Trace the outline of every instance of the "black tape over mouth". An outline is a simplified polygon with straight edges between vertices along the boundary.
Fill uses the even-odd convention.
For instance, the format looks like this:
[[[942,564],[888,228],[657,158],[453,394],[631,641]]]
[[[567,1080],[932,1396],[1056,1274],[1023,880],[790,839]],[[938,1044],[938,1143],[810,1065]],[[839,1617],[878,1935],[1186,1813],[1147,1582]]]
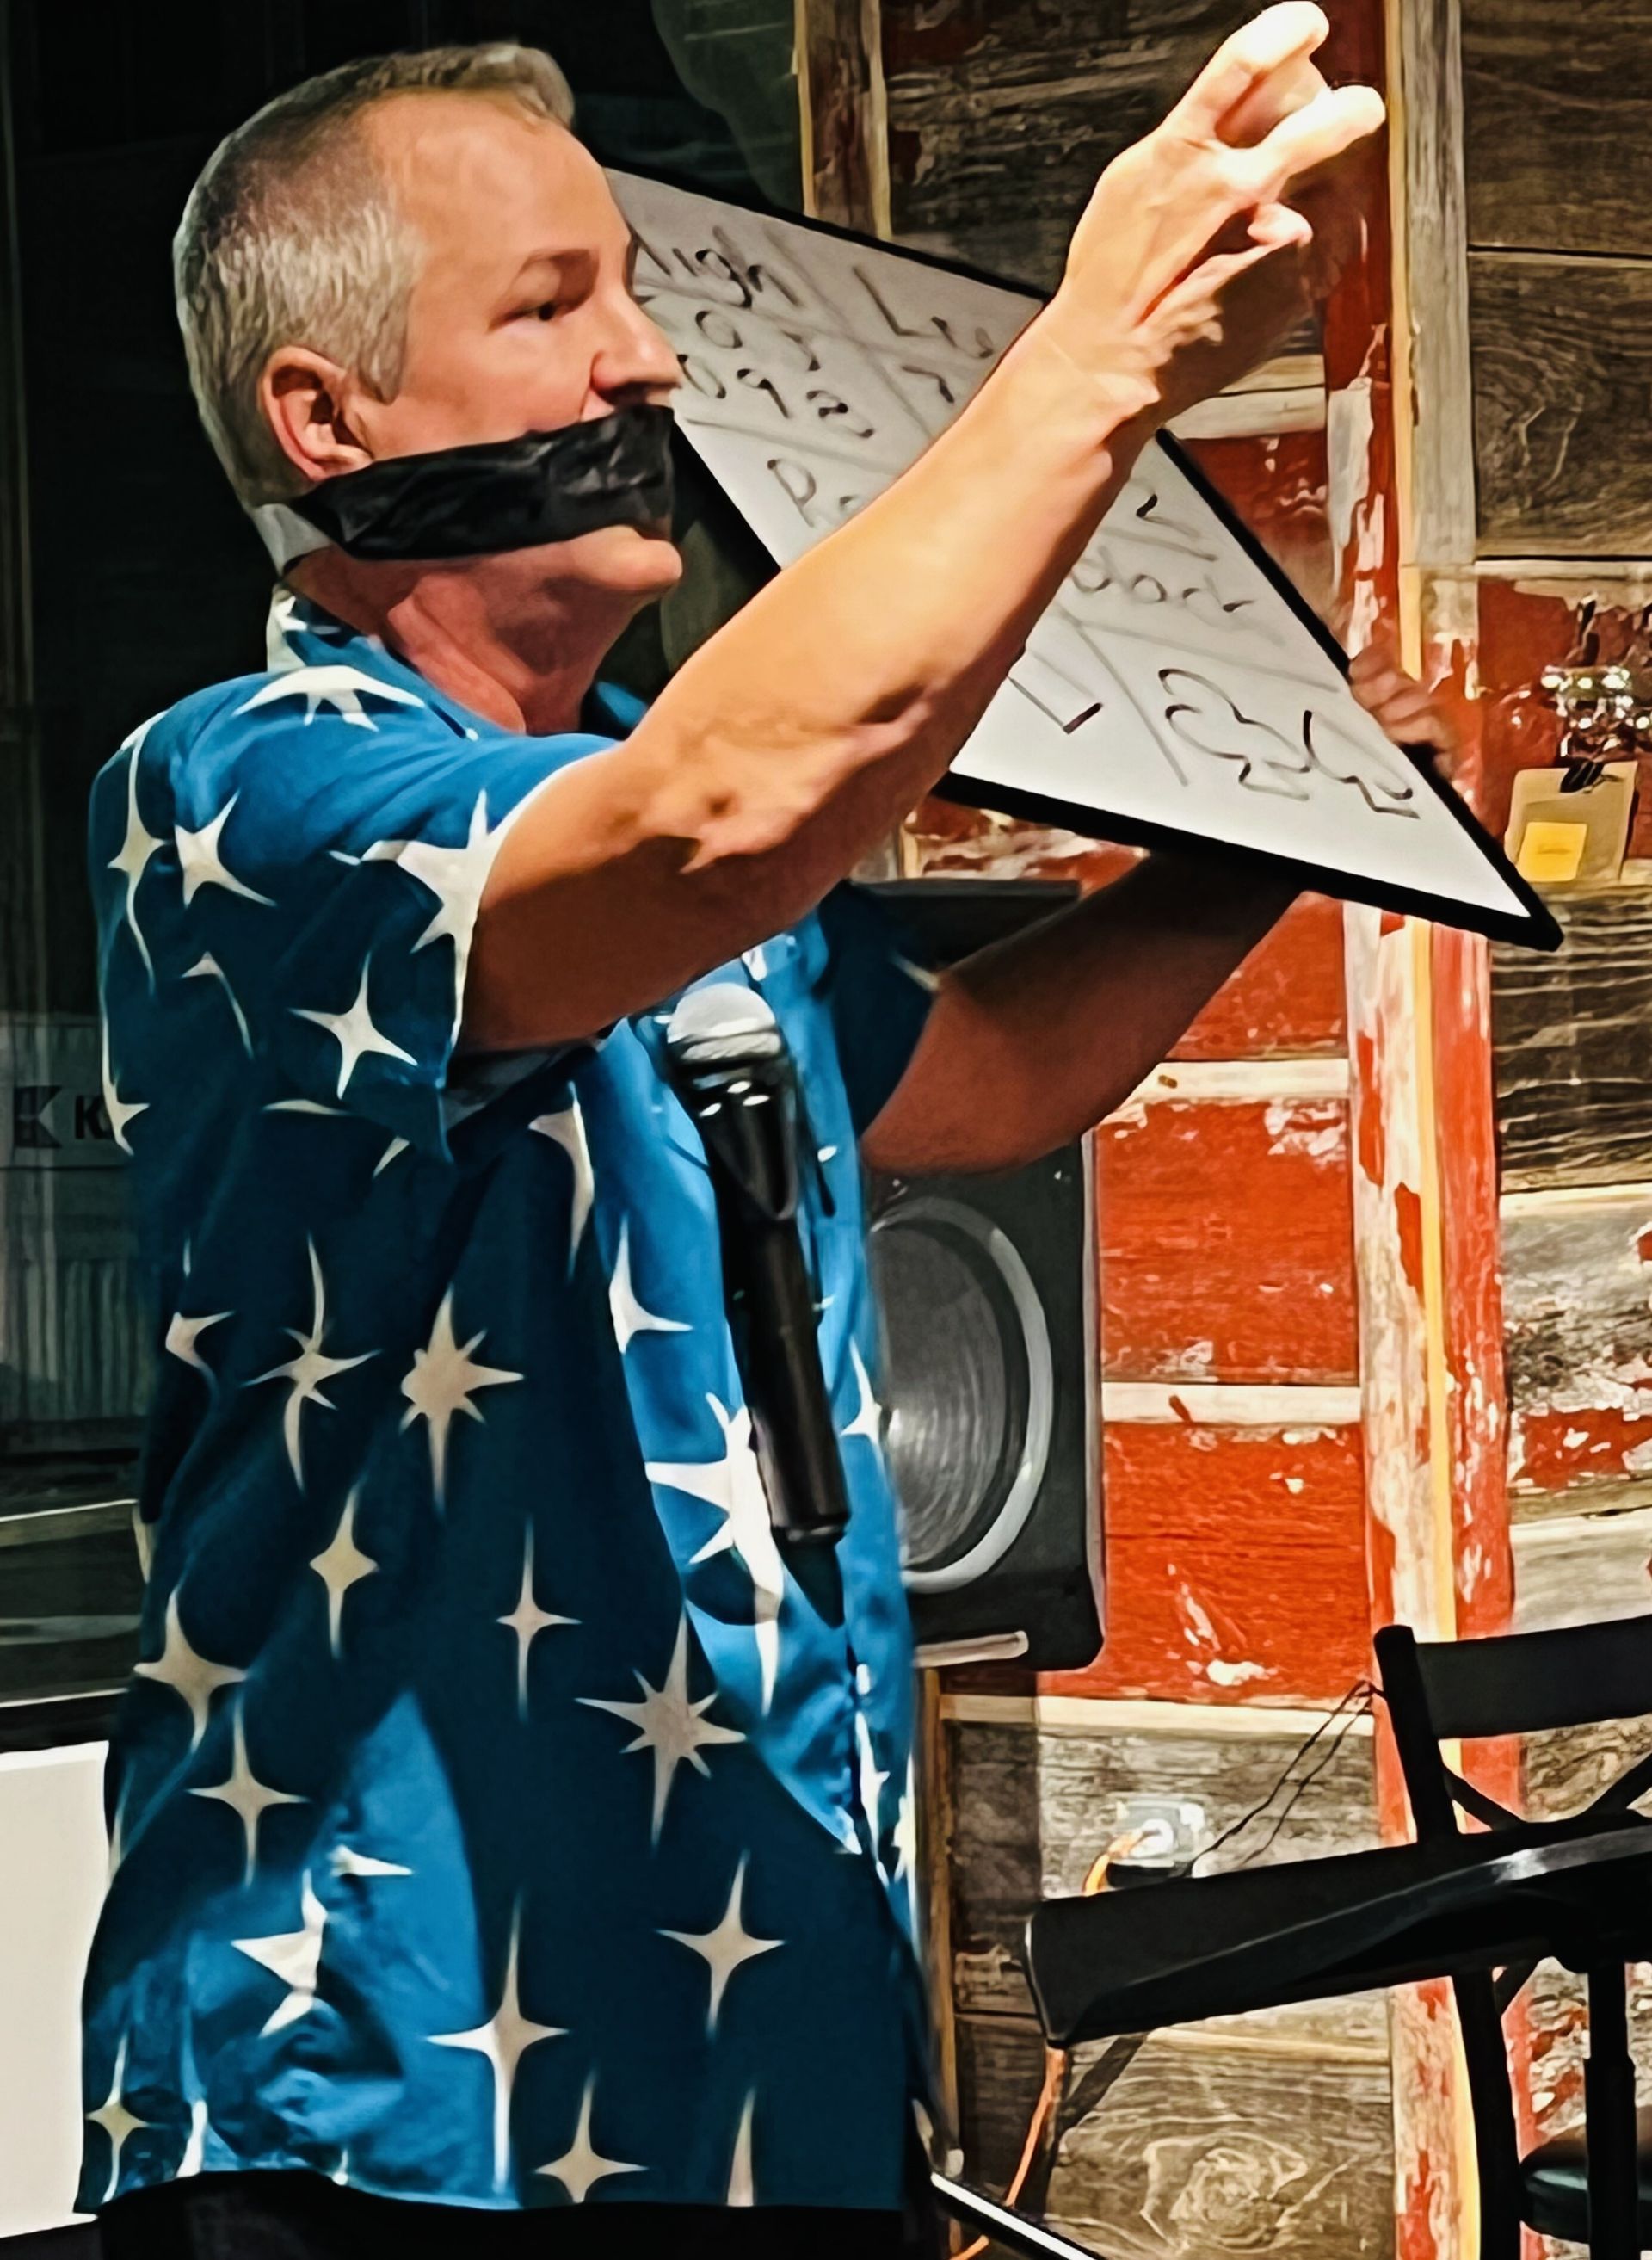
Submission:
[[[614,525],[650,530],[669,521],[672,509],[671,411],[663,405],[637,404],[555,431],[390,459],[325,482],[289,506],[349,555],[374,561],[454,560],[563,541]]]

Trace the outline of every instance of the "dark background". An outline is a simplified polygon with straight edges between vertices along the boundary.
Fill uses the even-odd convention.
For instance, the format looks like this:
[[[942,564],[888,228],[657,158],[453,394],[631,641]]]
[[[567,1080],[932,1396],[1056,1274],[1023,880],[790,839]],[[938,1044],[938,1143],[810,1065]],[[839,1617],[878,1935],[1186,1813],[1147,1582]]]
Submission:
[[[197,426],[171,300],[170,240],[191,183],[219,138],[283,88],[355,56],[461,41],[516,38],[551,51],[575,86],[580,132],[604,162],[668,173],[730,196],[797,204],[799,155],[790,6],[778,0],[169,0],[157,9],[0,0],[10,78],[32,668],[47,912],[46,1005],[55,1012],[95,1010],[92,935],[82,870],[84,813],[91,777],[132,726],[195,688],[260,667],[271,569]]]

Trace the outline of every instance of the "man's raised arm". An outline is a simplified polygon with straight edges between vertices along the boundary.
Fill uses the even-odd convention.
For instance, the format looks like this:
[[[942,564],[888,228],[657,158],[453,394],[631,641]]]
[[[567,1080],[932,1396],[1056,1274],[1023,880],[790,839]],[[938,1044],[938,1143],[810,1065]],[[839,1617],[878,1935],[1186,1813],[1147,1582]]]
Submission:
[[[464,1037],[478,1048],[505,1048],[579,1039],[641,1007],[801,917],[923,797],[959,751],[1158,424],[1254,365],[1296,317],[1306,293],[1312,231],[1287,197],[1381,124],[1381,100],[1368,89],[1327,89],[1309,60],[1327,28],[1319,8],[1292,1],[1260,17],[1226,44],[1162,126],[1107,168],[1075,235],[1062,284],[955,423],[889,490],[783,573],[685,665],[624,745],[574,765],[539,793],[504,840],[481,907],[468,983]]]

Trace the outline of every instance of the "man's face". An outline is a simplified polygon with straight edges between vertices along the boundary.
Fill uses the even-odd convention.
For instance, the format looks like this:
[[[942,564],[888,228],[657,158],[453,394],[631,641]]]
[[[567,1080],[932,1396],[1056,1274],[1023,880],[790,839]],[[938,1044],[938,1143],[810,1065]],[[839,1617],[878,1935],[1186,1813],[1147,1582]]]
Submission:
[[[388,99],[368,111],[364,124],[404,211],[425,247],[424,262],[409,298],[403,382],[390,401],[358,400],[353,416],[361,437],[376,459],[520,436],[600,418],[633,402],[666,400],[681,376],[674,351],[631,296],[632,239],[597,164],[569,131],[490,97],[418,94]],[[681,569],[666,527],[648,533],[616,526],[558,546],[557,575],[645,597],[673,585]]]

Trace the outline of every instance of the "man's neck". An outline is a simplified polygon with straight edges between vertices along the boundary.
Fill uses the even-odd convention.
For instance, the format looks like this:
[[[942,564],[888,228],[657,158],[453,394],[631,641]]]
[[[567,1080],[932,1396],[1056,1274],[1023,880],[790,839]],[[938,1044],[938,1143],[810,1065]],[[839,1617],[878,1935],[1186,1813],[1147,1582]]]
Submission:
[[[511,586],[512,575],[417,565],[366,564],[331,547],[305,555],[285,576],[295,589],[361,633],[372,634],[439,690],[502,728],[540,736],[574,730],[604,655],[624,622],[559,598],[541,587],[529,594]]]

